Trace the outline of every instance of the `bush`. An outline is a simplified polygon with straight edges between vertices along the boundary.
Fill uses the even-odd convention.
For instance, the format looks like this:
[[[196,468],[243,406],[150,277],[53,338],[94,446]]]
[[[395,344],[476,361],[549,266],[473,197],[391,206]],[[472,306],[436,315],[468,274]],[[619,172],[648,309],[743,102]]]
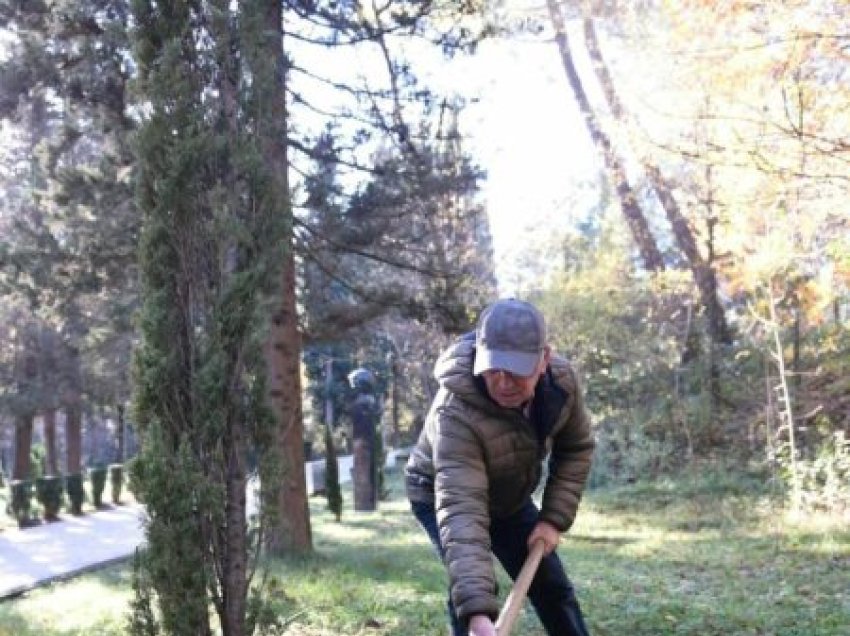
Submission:
[[[52,521],[57,519],[59,510],[63,502],[63,482],[61,477],[57,476],[38,477],[35,482],[36,491],[36,495],[39,502],[43,507],[43,515],[45,520]]]
[[[109,472],[111,488],[111,500],[113,504],[117,504],[120,502],[120,498],[123,482],[123,465],[119,463],[109,465]]]
[[[826,439],[819,449],[815,460],[798,462],[803,501],[809,508],[820,509],[839,514],[846,512],[850,504],[850,439],[839,429],[831,437]],[[791,478],[789,475],[788,479],[790,487]]]
[[[46,455],[46,450],[43,444],[33,443],[30,449],[30,465],[29,476],[31,480],[35,480],[38,478],[43,476],[43,472]]]
[[[635,425],[629,426],[618,420],[603,420],[595,430],[596,444],[588,486],[594,488],[615,484],[630,483],[643,478],[653,478],[674,468],[673,461],[677,458],[677,454],[669,441],[648,434],[643,425]]]
[[[138,456],[126,461],[125,464],[127,475],[127,482],[128,490],[138,502],[143,503],[142,494],[143,490],[140,486],[143,482],[145,477],[144,472],[144,467],[141,461],[138,460]]]
[[[28,480],[13,480],[10,485],[11,489],[11,506],[12,512],[18,523],[19,527],[24,527],[29,524],[31,518],[30,516],[32,492],[32,482]]]
[[[83,485],[83,475],[80,473],[66,476],[66,490],[69,496],[70,502],[71,514],[78,515],[82,514],[82,505],[85,497],[85,493]]]
[[[97,509],[103,506],[102,498],[105,486],[107,475],[107,468],[100,466],[101,467],[90,468],[89,473],[91,484],[91,488],[93,504]]]

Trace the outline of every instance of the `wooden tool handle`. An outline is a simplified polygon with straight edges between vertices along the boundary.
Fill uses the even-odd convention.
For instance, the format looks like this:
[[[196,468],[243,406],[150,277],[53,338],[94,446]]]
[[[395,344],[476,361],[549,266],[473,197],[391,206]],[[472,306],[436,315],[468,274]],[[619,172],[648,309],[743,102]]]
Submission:
[[[497,636],[508,636],[517,618],[523,602],[543,555],[545,546],[543,540],[538,540],[534,544],[524,563],[520,572],[516,579],[513,587],[506,600],[495,625]]]

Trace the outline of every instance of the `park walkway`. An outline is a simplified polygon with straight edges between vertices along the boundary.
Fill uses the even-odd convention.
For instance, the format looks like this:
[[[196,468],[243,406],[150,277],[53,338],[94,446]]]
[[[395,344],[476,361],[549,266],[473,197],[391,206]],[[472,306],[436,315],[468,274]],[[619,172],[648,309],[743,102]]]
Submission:
[[[78,574],[131,556],[144,539],[142,524],[144,507],[135,503],[109,507],[77,517],[66,513],[60,516],[60,522],[46,523],[25,529],[10,528],[0,532],[0,600],[12,597],[49,582],[68,578]],[[324,489],[324,460],[305,462],[305,476],[308,495]],[[352,455],[338,456],[340,483],[346,483],[351,480]],[[248,516],[256,512],[258,484],[253,479],[248,486]],[[386,467],[393,468],[400,453],[406,457],[409,449],[388,449]]]
[[[131,556],[143,539],[142,519],[143,507],[136,503],[114,506],[79,516],[63,514],[58,522],[46,523],[25,529],[8,529],[0,533],[0,599],[11,597],[51,581],[64,579],[88,570]]]

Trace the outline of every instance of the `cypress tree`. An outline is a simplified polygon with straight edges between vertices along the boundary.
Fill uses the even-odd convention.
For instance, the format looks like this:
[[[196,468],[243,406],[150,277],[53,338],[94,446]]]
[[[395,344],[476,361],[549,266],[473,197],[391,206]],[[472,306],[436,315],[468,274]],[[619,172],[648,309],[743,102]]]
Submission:
[[[158,603],[161,628],[165,634],[205,636],[211,633],[209,609],[213,605],[225,636],[248,634],[249,549],[246,519],[247,462],[249,454],[269,441],[272,422],[267,405],[263,344],[276,263],[281,261],[282,218],[276,176],[263,160],[264,136],[278,124],[266,122],[268,83],[277,81],[274,66],[262,57],[264,2],[246,2],[235,8],[227,1],[206,4],[134,0],[135,48],[139,69],[139,87],[148,109],[137,139],[138,164],[137,203],[144,217],[140,250],[143,296],[140,324],[142,339],[136,359],[136,419],[143,432],[143,448],[133,467],[133,481],[148,510],[147,553],[141,558],[135,612],[148,617],[145,604]]]
[[[339,478],[339,471],[338,460],[332,430],[332,426],[330,422],[326,422],[324,426],[325,434],[325,447],[326,459],[325,484],[326,496],[329,509],[334,515],[338,523],[341,519],[343,504],[343,498]]]

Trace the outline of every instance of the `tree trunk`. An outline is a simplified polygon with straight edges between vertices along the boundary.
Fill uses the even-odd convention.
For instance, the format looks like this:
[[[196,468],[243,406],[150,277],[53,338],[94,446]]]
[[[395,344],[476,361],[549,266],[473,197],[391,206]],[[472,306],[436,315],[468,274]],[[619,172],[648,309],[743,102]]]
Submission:
[[[718,287],[716,273],[711,259],[703,259],[698,248],[688,221],[682,214],[669,186],[662,176],[658,167],[645,160],[644,168],[672,227],[675,240],[677,245],[687,258],[696,285],[700,294],[700,300],[708,318],[709,332],[713,343],[731,344],[731,335],[723,308],[717,294]]]
[[[688,260],[704,308],[709,322],[709,332],[714,343],[731,344],[731,336],[722,306],[718,298],[716,274],[711,259],[707,260],[702,258],[688,220],[684,217],[669,185],[664,179],[659,168],[648,160],[643,160],[643,168],[672,228],[676,244]],[[586,46],[597,78],[610,111],[615,119],[621,121],[624,115],[624,110],[614,87],[610,73],[601,53],[593,19],[585,16],[583,23]]]
[[[661,271],[665,268],[663,259],[642,209],[638,203],[637,197],[628,180],[624,166],[616,154],[609,138],[602,129],[586,95],[573,60],[566,29],[564,18],[557,0],[547,0],[549,14],[556,33],[555,38],[559,48],[562,64],[584,120],[587,129],[594,143],[602,155],[609,176],[615,187],[621,207],[632,236],[638,248],[645,268],[649,271]]]
[[[13,480],[24,480],[29,479],[31,467],[30,462],[30,455],[32,442],[33,426],[33,415],[21,415],[16,418],[14,463],[12,477]]]
[[[248,584],[247,534],[246,513],[246,495],[247,483],[245,461],[246,445],[241,422],[231,421],[229,428],[229,438],[227,447],[226,502],[226,536],[222,549],[226,550],[226,555],[219,560],[223,562],[223,602],[224,606],[223,631],[224,636],[242,636],[245,632],[246,607]]]
[[[115,463],[123,463],[125,459],[125,435],[126,429],[125,412],[125,408],[124,404],[118,404],[116,408],[116,429],[117,447],[115,459]]]
[[[265,526],[265,547],[272,554],[310,551],[312,544],[304,465],[300,359],[301,343],[296,305],[294,242],[291,204],[289,196],[286,126],[288,119],[285,100],[286,60],[283,51],[283,25],[280,2],[269,2],[265,17],[266,33],[270,36],[265,44],[270,59],[276,60],[276,81],[268,103],[271,128],[264,136],[263,153],[271,175],[277,179],[275,196],[286,222],[284,242],[285,249],[280,276],[280,302],[272,317],[266,350],[270,402],[277,421],[277,432],[271,442],[274,447],[265,449],[269,456],[261,480],[263,515]]]
[[[332,391],[333,379],[333,359],[329,358],[325,364],[325,399],[324,422],[325,456],[325,468],[324,487],[329,509],[335,516],[337,522],[341,520],[342,508],[342,497],[339,480],[339,468],[337,455],[332,431],[335,419]]]
[[[398,358],[394,350],[390,355],[391,392],[392,408],[391,412],[392,426],[392,434],[391,443],[394,448],[398,448],[400,441],[400,418],[399,397],[398,378],[399,374],[398,363]]]
[[[284,260],[285,268],[282,276],[281,303],[272,320],[269,339],[270,345],[267,349],[270,397],[273,410],[277,419],[277,432],[272,462],[278,464],[261,478],[266,525],[265,546],[271,554],[310,551],[312,545],[304,466],[303,431],[301,404],[300,343],[295,302],[294,258],[290,249]]]
[[[72,402],[67,403],[65,407],[66,419],[65,429],[66,435],[66,471],[68,475],[81,474],[82,470],[82,413],[78,398]]]
[[[228,343],[229,369],[233,376],[222,389],[226,393],[221,402],[229,405],[225,422],[223,474],[213,479],[224,479],[224,528],[212,530],[218,534],[217,540],[213,540],[215,565],[220,568],[222,636],[244,636],[246,632],[247,596],[249,584],[248,561],[248,542],[246,516],[247,499],[246,432],[241,410],[235,407],[233,398],[225,395],[239,385],[239,378],[245,371],[241,362],[243,343]],[[254,34],[250,30],[240,31],[235,20],[222,20],[215,31],[218,42],[227,42],[230,46],[221,48],[220,67],[223,71],[220,79],[221,109],[229,145],[234,150],[239,147],[240,132],[239,109],[239,77],[241,58],[235,57],[233,52],[239,50],[239,41],[246,47]],[[230,193],[238,193],[239,168],[233,162],[223,162],[219,165],[221,181]],[[232,243],[228,246],[229,258],[228,270],[238,270],[237,261],[247,257]],[[252,16],[246,15],[241,19],[250,22]],[[240,210],[239,202],[233,205],[234,211]],[[262,78],[258,77],[256,81],[261,84]]]
[[[49,409],[43,413],[43,422],[46,452],[46,475],[59,475],[58,464],[58,458],[56,440],[56,409]]]
[[[801,358],[802,342],[801,344],[802,332],[801,317],[802,313],[799,307],[795,306],[794,311],[793,331],[792,354],[792,364],[791,369],[793,376],[793,384],[795,388],[799,390],[802,385],[802,365]]]
[[[79,326],[79,317],[75,315],[71,322],[71,339],[66,350],[68,358],[69,374],[66,380],[66,385],[62,395],[64,408],[66,416],[65,432],[66,436],[66,474],[70,475],[81,474],[82,470],[82,401],[81,380],[82,376],[80,352],[76,347],[76,342],[81,339],[83,330]]]

